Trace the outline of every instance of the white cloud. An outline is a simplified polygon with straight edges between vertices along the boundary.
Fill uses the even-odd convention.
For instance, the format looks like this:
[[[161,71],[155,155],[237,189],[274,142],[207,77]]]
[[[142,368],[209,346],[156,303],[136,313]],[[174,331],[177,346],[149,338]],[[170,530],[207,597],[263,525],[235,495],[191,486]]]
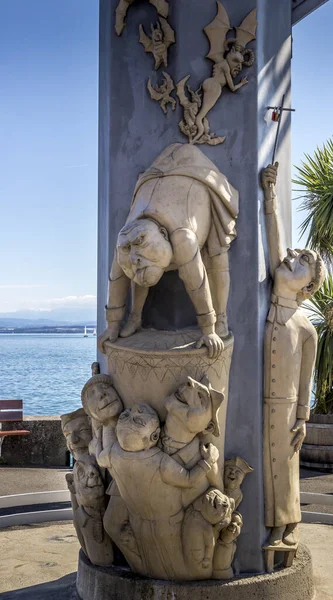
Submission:
[[[41,307],[42,309],[44,304],[44,306],[48,306],[50,308],[62,306],[95,306],[97,301],[96,295],[84,295],[82,296],[69,296],[58,298],[48,299],[41,301]]]

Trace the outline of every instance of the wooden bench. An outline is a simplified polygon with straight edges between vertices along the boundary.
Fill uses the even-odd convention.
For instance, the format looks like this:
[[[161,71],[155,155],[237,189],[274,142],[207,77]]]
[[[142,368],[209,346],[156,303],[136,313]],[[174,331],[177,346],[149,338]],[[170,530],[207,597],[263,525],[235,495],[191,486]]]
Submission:
[[[9,436],[19,436],[26,435],[30,434],[30,431],[22,429],[18,430],[2,430],[2,424],[4,423],[23,420],[23,400],[0,400],[0,458],[1,456],[2,444],[5,438]]]

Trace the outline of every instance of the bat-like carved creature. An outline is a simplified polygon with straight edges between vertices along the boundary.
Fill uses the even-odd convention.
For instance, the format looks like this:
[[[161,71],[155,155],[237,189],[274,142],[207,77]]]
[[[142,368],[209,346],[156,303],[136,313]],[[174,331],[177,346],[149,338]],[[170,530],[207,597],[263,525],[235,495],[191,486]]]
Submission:
[[[160,17],[159,22],[156,28],[152,25],[151,26],[152,37],[150,38],[145,32],[142,25],[139,26],[140,36],[140,42],[144,47],[146,52],[149,52],[153,54],[155,61],[155,71],[163,64],[167,69],[168,63],[168,49],[171,44],[175,43],[175,32],[164,18]]]
[[[147,88],[149,92],[152,99],[160,103],[161,108],[164,113],[167,114],[167,105],[171,103],[171,109],[174,111],[176,107],[176,99],[172,98],[170,94],[175,88],[174,82],[168,73],[164,72],[163,73],[164,78],[160,86],[153,87],[150,77],[147,83]]]
[[[119,3],[116,9],[116,18],[115,29],[118,36],[120,36],[125,26],[125,20],[128,8],[137,0],[119,0]],[[165,18],[167,18],[169,10],[169,5],[167,0],[149,0],[151,4],[155,7],[159,15]]]
[[[189,138],[189,143],[194,143],[198,130],[196,122],[196,118],[202,105],[202,90],[201,85],[198,90],[193,91],[187,83],[190,76],[188,75],[181,80],[177,85],[177,95],[181,105],[184,109],[184,119],[179,123],[179,127],[182,133]],[[210,133],[210,128],[207,118],[203,119],[204,132],[196,143],[206,143],[210,145],[217,145],[221,143],[225,140],[225,137],[219,137],[212,133]],[[185,89],[185,83],[187,88],[188,96]]]
[[[223,87],[228,86],[230,91],[234,92],[248,83],[247,78],[243,78],[238,84],[234,85],[233,80],[242,70],[244,66],[250,67],[254,61],[254,54],[252,50],[246,48],[246,45],[255,38],[257,24],[256,17],[256,8],[251,11],[236,30],[236,38],[227,38],[227,33],[232,29],[227,12],[221,3],[217,2],[218,11],[215,18],[204,30],[210,42],[210,51],[207,57],[215,63],[213,69],[212,77],[205,80],[202,85],[203,94],[202,107],[196,118],[197,132],[193,142],[198,144],[205,131],[205,119],[208,113],[215,105],[222,93]]]

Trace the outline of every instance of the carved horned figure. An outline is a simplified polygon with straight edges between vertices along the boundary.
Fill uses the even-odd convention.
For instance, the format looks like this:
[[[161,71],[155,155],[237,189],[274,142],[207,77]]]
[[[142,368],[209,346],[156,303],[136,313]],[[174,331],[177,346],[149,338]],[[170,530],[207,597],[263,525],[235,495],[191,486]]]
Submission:
[[[151,24],[151,29],[152,37],[150,38],[145,32],[142,25],[139,26],[140,36],[140,43],[145,47],[145,51],[153,54],[155,61],[155,71],[163,64],[167,69],[168,65],[168,49],[171,44],[175,43],[175,35],[173,30],[166,20],[161,16],[156,28]]]

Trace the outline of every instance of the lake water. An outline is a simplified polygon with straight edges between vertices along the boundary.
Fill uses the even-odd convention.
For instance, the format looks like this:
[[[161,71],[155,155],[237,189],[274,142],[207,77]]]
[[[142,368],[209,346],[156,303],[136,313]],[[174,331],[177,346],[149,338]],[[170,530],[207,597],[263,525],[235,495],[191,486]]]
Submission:
[[[92,336],[85,338],[80,334],[0,334],[0,399],[23,399],[24,415],[57,415],[75,410],[81,406],[80,392],[84,384],[91,375],[91,363],[96,360],[96,337]]]

